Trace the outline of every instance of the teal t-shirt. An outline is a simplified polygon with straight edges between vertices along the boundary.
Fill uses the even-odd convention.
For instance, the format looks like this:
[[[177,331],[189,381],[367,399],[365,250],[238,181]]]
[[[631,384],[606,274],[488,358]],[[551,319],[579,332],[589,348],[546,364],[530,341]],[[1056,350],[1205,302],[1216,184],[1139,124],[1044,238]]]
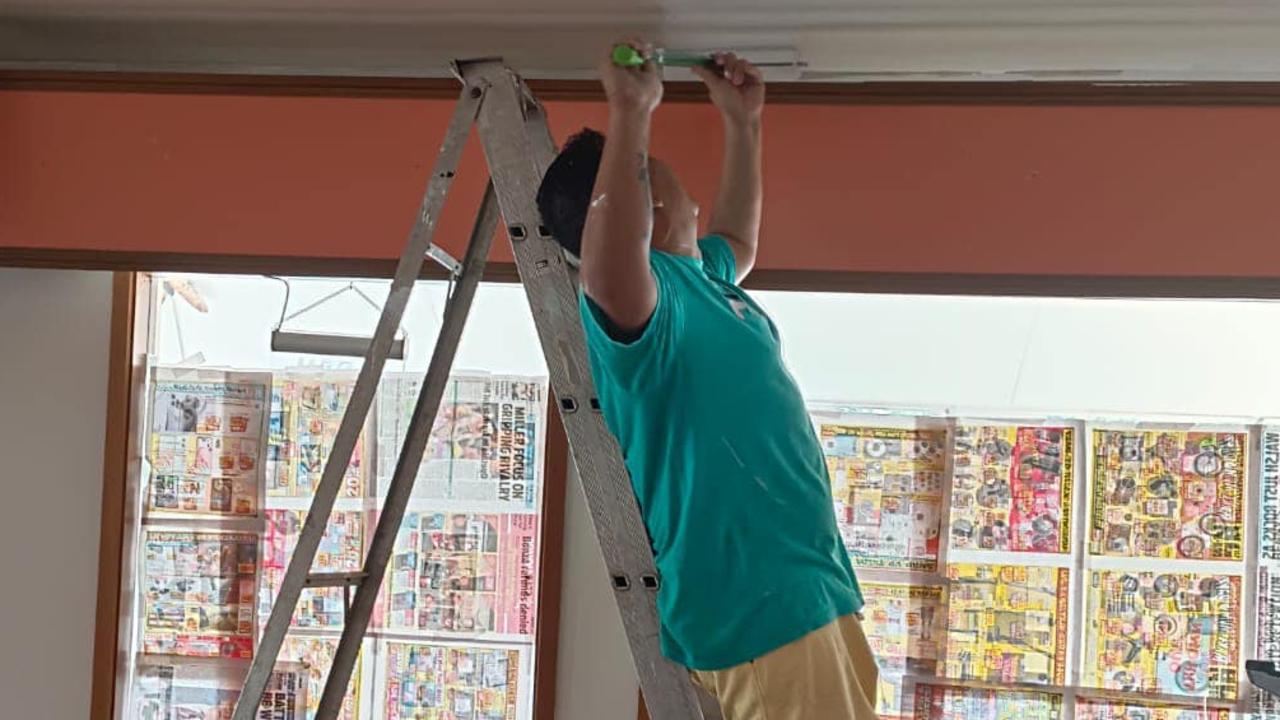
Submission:
[[[658,593],[662,651],[667,657],[694,670],[718,670],[750,661],[863,607],[861,592],[837,529],[825,460],[796,383],[783,362],[777,329],[759,306],[735,284],[735,260],[727,241],[715,235],[699,241],[702,259],[651,252],[651,266],[658,290],[657,307],[642,334],[630,343],[615,341],[607,331],[608,319],[590,299],[580,297],[592,371],[606,423],[619,440],[649,534],[661,582]]]

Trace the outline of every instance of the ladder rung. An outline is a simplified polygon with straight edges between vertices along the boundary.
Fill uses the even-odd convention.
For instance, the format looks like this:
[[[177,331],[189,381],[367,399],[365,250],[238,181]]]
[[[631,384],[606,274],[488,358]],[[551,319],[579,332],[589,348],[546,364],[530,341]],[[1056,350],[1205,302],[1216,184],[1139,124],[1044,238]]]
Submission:
[[[356,572],[318,573],[309,574],[306,578],[305,585],[309,587],[336,587],[357,585],[361,583],[366,576],[366,572],[358,571]]]
[[[366,355],[371,341],[370,337],[329,334],[305,333],[277,330],[271,334],[271,350],[277,352],[287,352],[307,354],[361,357]],[[398,360],[404,360],[405,344],[404,339],[393,339],[388,358]]]
[[[431,244],[426,251],[426,256],[434,260],[451,273],[455,278],[462,274],[463,268],[462,264],[446,251],[435,244]]]

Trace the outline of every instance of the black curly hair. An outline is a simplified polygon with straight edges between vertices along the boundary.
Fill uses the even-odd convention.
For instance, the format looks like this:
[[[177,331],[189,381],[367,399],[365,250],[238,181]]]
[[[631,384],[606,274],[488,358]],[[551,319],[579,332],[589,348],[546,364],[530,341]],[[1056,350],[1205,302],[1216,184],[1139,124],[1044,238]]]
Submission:
[[[569,139],[545,173],[537,194],[536,201],[543,223],[557,242],[576,258],[580,257],[583,230],[603,152],[605,136],[594,129],[586,128]]]

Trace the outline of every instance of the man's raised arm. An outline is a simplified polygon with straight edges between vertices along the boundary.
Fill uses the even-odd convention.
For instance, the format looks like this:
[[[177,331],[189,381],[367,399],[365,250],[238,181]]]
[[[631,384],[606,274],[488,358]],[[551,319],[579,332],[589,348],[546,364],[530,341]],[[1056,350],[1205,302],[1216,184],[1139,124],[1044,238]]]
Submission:
[[[663,95],[660,73],[651,61],[638,68],[621,68],[607,58],[601,63],[600,70],[609,105],[609,125],[591,201],[582,234],[580,277],[585,294],[608,316],[617,329],[625,333],[636,333],[644,328],[657,305],[657,289],[648,263],[653,220],[652,198],[649,179],[649,145],[651,117]]]
[[[742,280],[754,266],[758,241],[762,209],[761,118],[765,92],[760,70],[729,52],[715,55],[717,69],[699,68],[694,70],[707,86],[713,103],[721,112],[724,123],[724,152],[719,190],[707,230],[726,238],[733,250],[737,267],[737,280]]]

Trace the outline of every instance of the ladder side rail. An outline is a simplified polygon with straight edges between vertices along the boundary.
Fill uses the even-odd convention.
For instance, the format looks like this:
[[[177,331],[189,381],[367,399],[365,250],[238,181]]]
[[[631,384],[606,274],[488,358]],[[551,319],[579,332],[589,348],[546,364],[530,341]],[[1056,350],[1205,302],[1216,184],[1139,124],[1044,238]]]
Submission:
[[[414,286],[422,271],[442,207],[462,156],[462,152],[480,106],[481,96],[463,90],[451,119],[409,238],[399,259],[390,290],[337,432],[296,546],[248,672],[232,720],[255,720],[257,711],[324,533],[354,449],[377,391],[385,363]]]
[[[544,172],[556,154],[544,113],[518,75],[497,61],[479,61],[460,65],[461,75],[468,84],[486,83],[488,100],[477,117],[480,135],[522,281],[527,294],[574,459],[611,580],[647,707],[653,720],[698,720],[704,717],[700,699],[687,669],[665,658],[660,651],[656,595],[659,582],[648,537],[621,453],[600,412],[586,355],[585,338],[579,315],[577,288],[559,245],[545,235],[536,206],[536,194]]]
[[[482,276],[497,225],[498,213],[492,182],[487,185],[463,263],[462,272],[446,305],[442,326],[407,430],[406,435],[366,557],[363,577],[351,605],[317,711],[317,720],[334,720],[340,711],[382,583],[436,417],[439,411],[465,324]]]

